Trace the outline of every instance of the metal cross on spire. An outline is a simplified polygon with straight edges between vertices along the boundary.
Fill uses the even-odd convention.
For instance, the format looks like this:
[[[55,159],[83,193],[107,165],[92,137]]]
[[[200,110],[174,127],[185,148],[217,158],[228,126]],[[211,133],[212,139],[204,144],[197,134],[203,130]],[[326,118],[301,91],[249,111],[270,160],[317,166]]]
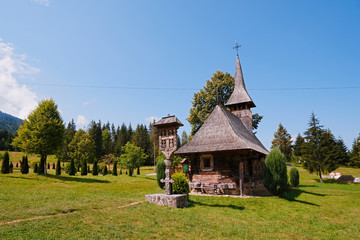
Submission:
[[[239,48],[242,46],[240,45],[236,42],[235,46],[233,48],[234,50],[235,48],[238,56],[238,48]]]

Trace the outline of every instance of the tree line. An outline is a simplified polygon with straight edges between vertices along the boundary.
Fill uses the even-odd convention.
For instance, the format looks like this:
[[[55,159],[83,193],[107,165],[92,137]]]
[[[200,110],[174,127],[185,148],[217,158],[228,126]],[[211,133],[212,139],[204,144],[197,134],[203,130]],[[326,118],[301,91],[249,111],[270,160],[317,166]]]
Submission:
[[[299,163],[311,173],[315,173],[319,175],[320,180],[322,183],[322,175],[334,171],[340,166],[360,167],[360,136],[353,142],[352,150],[348,150],[343,140],[334,136],[330,129],[326,129],[321,125],[319,120],[313,112],[308,123],[308,128],[303,135],[298,134],[294,143],[293,142],[290,135],[284,126],[280,122],[278,129],[274,134],[274,138],[272,142],[272,149],[277,148],[281,151],[289,162]]]

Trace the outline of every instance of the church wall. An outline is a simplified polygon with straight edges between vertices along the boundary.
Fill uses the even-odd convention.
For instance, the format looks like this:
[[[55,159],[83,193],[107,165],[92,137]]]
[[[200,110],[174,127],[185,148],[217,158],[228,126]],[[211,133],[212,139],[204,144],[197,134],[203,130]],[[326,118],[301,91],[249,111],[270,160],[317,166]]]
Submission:
[[[190,175],[190,184],[192,192],[200,192],[210,194],[221,194],[240,195],[240,173],[239,169],[241,160],[243,163],[243,195],[262,195],[263,188],[263,169],[262,165],[264,162],[258,154],[249,158],[249,151],[243,151],[245,152],[202,154],[196,154],[191,156],[190,161],[191,170]],[[209,158],[212,156],[213,165],[208,169],[204,169],[202,165],[204,161],[204,156]]]

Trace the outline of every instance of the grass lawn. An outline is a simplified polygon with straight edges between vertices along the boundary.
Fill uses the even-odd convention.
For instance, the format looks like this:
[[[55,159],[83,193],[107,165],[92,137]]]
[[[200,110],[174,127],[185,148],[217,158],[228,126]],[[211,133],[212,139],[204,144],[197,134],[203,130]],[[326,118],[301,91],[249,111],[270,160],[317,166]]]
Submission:
[[[174,239],[178,238],[183,239],[360,239],[360,185],[346,184],[319,183],[317,176],[311,175],[300,168],[301,183],[299,187],[286,194],[285,198],[272,197],[254,198],[242,198],[190,196],[188,208],[178,209],[160,206],[144,202],[145,194],[163,192],[157,187],[155,176],[145,175],[153,172],[153,168],[143,168],[140,176],[132,177],[123,175],[119,176],[69,176],[64,174],[57,178],[51,168],[49,176],[40,176],[33,173],[24,176],[16,169],[13,174],[0,175],[0,239]],[[340,168],[338,172],[351,174],[355,177],[360,177],[360,169]],[[20,219],[28,220],[15,222]]]

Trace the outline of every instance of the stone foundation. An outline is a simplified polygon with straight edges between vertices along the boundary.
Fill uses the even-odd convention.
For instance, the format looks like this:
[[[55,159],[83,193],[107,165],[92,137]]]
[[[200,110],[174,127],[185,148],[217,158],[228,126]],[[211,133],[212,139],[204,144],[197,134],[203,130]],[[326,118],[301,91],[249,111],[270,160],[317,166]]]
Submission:
[[[179,208],[187,207],[188,205],[188,196],[185,194],[174,194],[170,195],[162,194],[151,194],[145,196],[145,201],[152,203],[154,203],[158,205]]]

